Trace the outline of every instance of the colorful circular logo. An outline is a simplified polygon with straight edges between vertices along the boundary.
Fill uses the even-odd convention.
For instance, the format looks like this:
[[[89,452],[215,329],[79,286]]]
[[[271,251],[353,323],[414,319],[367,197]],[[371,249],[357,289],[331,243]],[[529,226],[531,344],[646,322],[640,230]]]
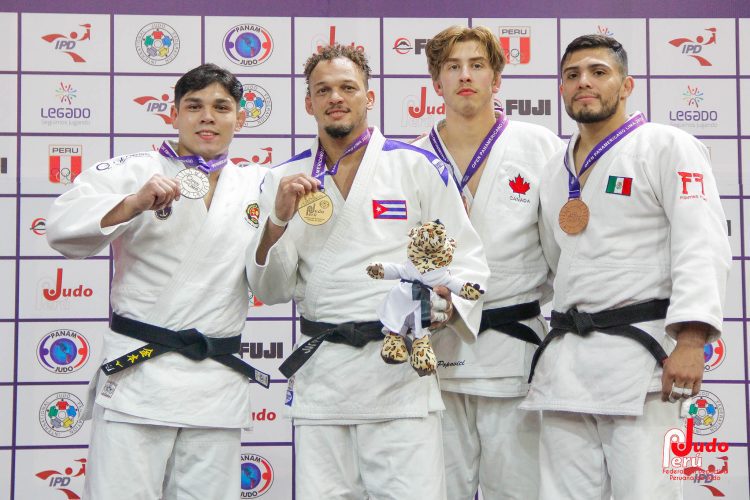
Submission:
[[[232,27],[224,36],[223,45],[223,49],[227,58],[234,63],[243,66],[254,66],[259,65],[266,61],[272,53],[273,49],[273,42],[270,34],[266,29],[261,26],[250,24],[243,24]]]
[[[261,86],[254,84],[243,85],[243,95],[240,102],[240,106],[245,110],[247,116],[243,127],[250,128],[258,127],[267,121],[271,114],[272,107],[271,98],[268,92]]]
[[[241,494],[240,498],[253,498],[260,497],[268,491],[273,483],[274,475],[273,469],[269,461],[260,455],[252,454],[243,454],[241,457]]]
[[[694,425],[694,432],[699,435],[705,435],[714,433],[720,428],[724,420],[725,412],[723,404],[717,396],[709,391],[701,390],[690,405],[689,412],[689,416],[693,419]]]
[[[38,362],[48,371],[59,374],[70,373],[77,371],[85,365],[90,356],[90,345],[86,338],[79,332],[67,329],[59,329],[48,333],[38,342],[37,351]]]
[[[145,62],[151,65],[158,66],[163,66],[173,61],[177,56],[180,46],[180,41],[177,32],[170,26],[164,23],[155,22],[147,25],[141,29],[136,37],[135,44],[138,55]]]
[[[42,427],[48,435],[58,438],[65,438],[71,436],[80,430],[84,422],[79,417],[83,407],[83,403],[78,397],[73,394],[64,392],[59,392],[48,397],[42,404],[39,411],[39,420]]]
[[[245,212],[246,216],[245,220],[253,227],[258,228],[259,224],[260,211],[258,203],[250,203],[246,208]]]
[[[714,370],[720,366],[724,360],[726,355],[726,348],[723,339],[719,339],[710,344],[706,344],[704,348],[704,352],[705,370],[706,372]]]

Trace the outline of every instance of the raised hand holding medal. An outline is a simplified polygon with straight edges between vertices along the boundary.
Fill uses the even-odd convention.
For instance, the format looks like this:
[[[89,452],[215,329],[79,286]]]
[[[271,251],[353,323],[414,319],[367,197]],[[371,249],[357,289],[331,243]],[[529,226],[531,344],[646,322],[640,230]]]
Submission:
[[[327,154],[320,144],[314,160],[311,176],[319,181],[319,191],[311,191],[300,198],[297,211],[304,222],[310,225],[320,225],[329,221],[333,214],[333,203],[330,197],[323,191],[325,184],[325,175],[335,175],[342,160],[368,144],[371,137],[371,130],[367,129],[349,145],[341,156],[330,168],[326,169]]]
[[[569,143],[564,158],[564,165],[569,175],[569,181],[568,185],[569,193],[568,201],[564,204],[559,213],[558,222],[562,230],[569,235],[575,235],[580,233],[586,228],[590,216],[590,212],[588,207],[581,198],[581,189],[580,178],[592,167],[595,162],[623,138],[646,122],[645,116],[640,113],[635,113],[621,126],[598,143],[586,157],[577,175],[570,167],[570,159],[572,155],[572,139]]]
[[[191,199],[203,199],[209,191],[210,187],[208,175],[222,168],[226,165],[228,160],[226,154],[220,155],[211,160],[206,161],[201,157],[196,155],[184,156],[178,156],[177,154],[168,142],[164,141],[160,147],[159,152],[162,156],[180,161],[187,167],[175,176],[180,185],[181,195]]]

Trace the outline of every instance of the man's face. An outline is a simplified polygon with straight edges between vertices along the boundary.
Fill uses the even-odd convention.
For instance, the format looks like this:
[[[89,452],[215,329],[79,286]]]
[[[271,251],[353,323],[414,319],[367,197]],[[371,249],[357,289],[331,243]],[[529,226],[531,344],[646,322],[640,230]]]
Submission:
[[[229,146],[236,131],[240,130],[245,120],[245,111],[241,110],[234,99],[220,83],[214,83],[204,88],[184,94],[179,103],[179,108],[172,107],[171,114],[173,121],[173,128],[179,130],[179,155],[198,155],[208,160],[227,152]]]
[[[632,92],[634,83],[632,77],[622,75],[614,55],[606,48],[582,49],[572,53],[564,63],[562,70],[562,79],[560,90],[568,115],[578,123],[596,123],[606,120],[619,111],[624,110],[626,101]]]
[[[349,58],[337,58],[329,61],[323,60],[316,65],[309,78],[309,94],[305,99],[305,105],[307,113],[314,116],[317,123],[319,136],[324,132],[330,137],[336,139],[348,138],[352,135],[362,133],[367,126],[367,112],[373,108],[374,102],[374,92],[367,89],[362,72]]]
[[[441,66],[438,79],[433,82],[436,93],[443,97],[448,109],[463,116],[470,117],[475,115],[488,107],[493,108],[493,96],[500,88],[501,76],[492,69],[484,49],[478,42],[473,40],[455,44],[449,56]]]

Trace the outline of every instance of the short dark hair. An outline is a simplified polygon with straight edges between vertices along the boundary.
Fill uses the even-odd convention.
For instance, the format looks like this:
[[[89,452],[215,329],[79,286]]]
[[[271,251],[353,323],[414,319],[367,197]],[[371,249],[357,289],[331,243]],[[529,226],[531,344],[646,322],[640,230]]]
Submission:
[[[358,50],[351,46],[338,44],[334,44],[322,48],[316,53],[310,56],[305,63],[304,68],[304,73],[307,85],[307,92],[309,96],[309,92],[310,77],[313,71],[319,62],[324,60],[329,61],[340,58],[346,58],[353,62],[363,74],[365,87],[367,90],[369,87],[369,80],[372,72],[366,56],[363,51]]]
[[[568,57],[575,52],[586,49],[605,48],[609,50],[614,57],[619,67],[621,73],[623,77],[628,75],[628,61],[627,54],[623,46],[614,38],[602,35],[594,34],[580,36],[573,40],[567,47],[560,61],[560,73],[563,69],[563,65]]]
[[[231,72],[212,63],[208,63],[197,67],[189,71],[179,78],[175,86],[175,106],[179,108],[179,103],[183,96],[190,92],[201,90],[214,83],[219,83],[234,99],[238,105],[242,97],[243,89],[241,82]]]

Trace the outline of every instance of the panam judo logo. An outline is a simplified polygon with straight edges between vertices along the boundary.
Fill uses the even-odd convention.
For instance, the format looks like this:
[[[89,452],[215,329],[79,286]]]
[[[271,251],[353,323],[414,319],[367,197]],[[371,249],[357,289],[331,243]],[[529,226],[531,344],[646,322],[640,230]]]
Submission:
[[[80,419],[80,414],[83,408],[83,403],[76,395],[65,392],[59,392],[49,396],[41,405],[39,411],[39,418],[40,424],[47,434],[56,438],[65,438],[73,435],[79,431],[83,424],[83,420]]]
[[[37,347],[37,357],[40,364],[48,371],[59,374],[70,373],[77,371],[85,365],[90,356],[90,345],[86,338],[79,332],[67,329],[59,329],[48,333],[41,339]]]
[[[49,469],[41,471],[35,474],[36,477],[46,482],[50,488],[55,489],[65,495],[67,500],[80,500],[81,498],[72,488],[71,482],[80,477],[85,478],[87,458],[74,459],[76,463],[72,466],[65,467],[63,470]]]
[[[268,60],[272,53],[274,45],[269,31],[261,26],[250,24],[242,24],[233,27],[225,34],[223,42],[223,48],[225,56],[235,64],[243,66],[257,66]]]
[[[272,107],[271,96],[264,88],[259,85],[253,84],[245,84],[243,87],[243,94],[239,105],[246,111],[246,120],[242,127],[249,128],[258,127],[267,121],[271,114]]]
[[[158,22],[145,25],[139,32],[136,37],[135,44],[136,50],[140,58],[148,64],[155,66],[162,66],[170,63],[177,57],[180,46],[180,40],[176,30],[167,24]]]
[[[273,483],[274,477],[274,472],[270,462],[262,456],[254,454],[241,454],[241,491],[240,498],[243,499],[260,497],[269,491]]]
[[[726,347],[724,342],[721,338],[712,343],[705,345],[704,350],[705,371],[708,372],[717,369],[723,362],[726,356]]]

